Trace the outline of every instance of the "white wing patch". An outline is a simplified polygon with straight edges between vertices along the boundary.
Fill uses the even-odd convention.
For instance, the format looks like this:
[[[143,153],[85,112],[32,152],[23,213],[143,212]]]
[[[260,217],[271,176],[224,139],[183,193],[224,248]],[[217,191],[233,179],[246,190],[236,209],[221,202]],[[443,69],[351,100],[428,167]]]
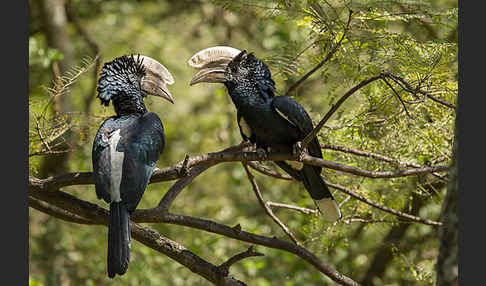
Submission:
[[[118,129],[112,133],[109,138],[110,158],[110,197],[112,202],[117,202],[121,201],[120,194],[120,187],[122,175],[123,161],[124,157],[124,153],[116,151],[116,147],[121,137],[120,134],[120,129]]]
[[[275,108],[275,109],[280,116],[286,120],[291,124],[295,126],[295,124],[287,117],[289,116],[287,116],[276,107]]]
[[[252,131],[250,127],[247,123],[243,117],[241,117],[238,123],[243,134],[244,135],[248,138],[250,138],[252,135]]]

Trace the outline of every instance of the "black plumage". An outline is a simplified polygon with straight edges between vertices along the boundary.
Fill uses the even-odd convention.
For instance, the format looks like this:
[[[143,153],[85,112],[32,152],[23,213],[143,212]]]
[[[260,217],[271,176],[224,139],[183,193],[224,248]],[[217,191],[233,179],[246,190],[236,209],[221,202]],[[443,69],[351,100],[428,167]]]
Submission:
[[[191,85],[201,82],[223,82],[237,110],[237,118],[241,134],[244,139],[256,144],[259,149],[291,153],[296,143],[303,140],[308,133],[312,131],[313,127],[312,121],[305,109],[298,102],[287,96],[274,96],[275,84],[271,77],[270,71],[264,63],[251,53],[243,51],[238,54],[230,61],[218,61],[218,56],[206,58],[207,64],[202,66],[201,71],[196,74],[191,82]],[[312,198],[317,201],[318,205],[326,220],[333,221],[341,217],[340,211],[333,197],[326,184],[320,175],[321,167],[301,163],[293,161],[278,161],[276,164],[296,179],[302,182]],[[322,158],[322,153],[317,136],[308,144],[307,151],[311,156]],[[204,58],[203,54],[192,58]]]
[[[94,138],[92,156],[94,180],[97,197],[110,204],[108,231],[108,248],[107,267],[108,275],[111,279],[117,274],[122,275],[126,272],[130,258],[130,215],[136,208],[140,201],[165,144],[164,127],[157,114],[147,111],[143,98],[147,96],[144,80],[147,80],[146,70],[143,61],[154,63],[152,59],[145,57],[123,56],[103,65],[98,85],[98,97],[103,105],[108,105],[111,99],[116,115],[110,117],[103,122]],[[165,87],[165,83],[159,78],[158,82],[162,87],[159,95],[172,102],[172,98]]]

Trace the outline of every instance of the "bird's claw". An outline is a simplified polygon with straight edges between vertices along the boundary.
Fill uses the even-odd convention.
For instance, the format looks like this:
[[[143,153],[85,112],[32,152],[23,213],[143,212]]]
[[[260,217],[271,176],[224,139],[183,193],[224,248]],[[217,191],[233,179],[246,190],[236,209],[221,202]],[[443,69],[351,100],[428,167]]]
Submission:
[[[297,157],[297,161],[302,162],[304,158],[305,153],[303,148],[302,147],[302,142],[298,141],[293,146],[293,151],[292,149],[293,155]]]
[[[189,175],[188,160],[189,162],[189,155],[186,154],[183,162],[181,167],[178,170],[179,175],[182,175],[180,176],[185,177]]]
[[[267,156],[267,151],[266,153],[265,149],[261,148],[257,148],[256,151],[257,154],[259,159],[262,160],[266,160]]]

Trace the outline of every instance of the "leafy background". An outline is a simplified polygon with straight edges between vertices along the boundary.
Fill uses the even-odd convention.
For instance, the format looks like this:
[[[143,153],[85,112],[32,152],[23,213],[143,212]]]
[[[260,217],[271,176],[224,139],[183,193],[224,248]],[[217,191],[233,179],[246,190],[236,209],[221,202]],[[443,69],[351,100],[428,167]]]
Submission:
[[[157,59],[167,67],[175,78],[175,84],[169,87],[175,99],[174,106],[148,96],[146,102],[148,109],[160,115],[166,130],[167,146],[158,163],[159,167],[171,166],[188,156],[216,151],[241,142],[234,108],[222,85],[201,84],[193,87],[187,85],[195,71],[188,67],[187,60],[196,52],[209,46],[228,45],[253,52],[269,65],[279,94],[283,94],[301,76],[325,57],[330,47],[343,32],[349,9],[354,10],[351,26],[341,48],[325,66],[307,80],[292,96],[305,107],[316,123],[345,92],[362,80],[386,71],[394,73],[451,104],[457,103],[457,1],[226,1],[131,1],[67,0],[61,4],[71,16],[65,22],[69,55],[50,44],[44,1],[29,1],[30,12],[29,55],[29,174],[42,178],[53,174],[44,169],[44,161],[53,155],[45,154],[45,140],[51,144],[75,134],[60,173],[91,170],[91,151],[94,134],[102,121],[115,113],[112,108],[99,105],[94,88],[96,73],[95,55],[99,52],[101,64],[123,54],[140,53]],[[360,217],[361,221],[344,220],[335,224],[323,222],[319,217],[281,209],[275,213],[287,224],[304,246],[348,276],[360,281],[369,281],[376,285],[433,285],[436,279],[434,267],[438,252],[438,229],[432,226],[401,221],[394,216],[371,207],[335,190],[334,194],[346,219]],[[430,100],[406,105],[411,117],[407,116],[396,95],[381,81],[377,81],[356,92],[331,119],[319,134],[321,142],[381,154],[398,160],[425,166],[450,163],[454,131],[455,110]],[[85,226],[61,221],[29,208],[29,257],[30,285],[208,285],[207,281],[168,258],[133,240],[130,269],[124,276],[111,280],[106,277],[106,228],[102,226]],[[225,163],[210,169],[195,180],[172,205],[172,212],[215,220],[228,225],[240,224],[246,231],[287,239],[284,233],[264,213],[253,194],[241,164]],[[445,179],[430,175],[385,179],[369,179],[324,168],[323,175],[326,180],[344,186],[379,204],[432,220],[439,220],[445,192]],[[331,281],[291,254],[278,250],[256,247],[265,257],[246,259],[230,268],[232,275],[253,285],[332,285]],[[247,248],[247,244],[216,235],[178,226],[159,224],[150,226],[216,265],[237,253]],[[266,200],[313,208],[314,204],[300,184],[255,174]],[[396,165],[323,148],[324,159],[370,170],[395,170]],[[170,186],[171,182],[150,184],[138,208],[152,208]],[[107,207],[105,203],[96,198],[93,185],[69,187],[69,192],[82,199]],[[68,60],[71,64],[61,74],[59,64]],[[410,94],[401,92],[403,100],[418,100]],[[379,253],[387,253],[387,258],[379,257]],[[58,74],[67,76],[59,82]]]

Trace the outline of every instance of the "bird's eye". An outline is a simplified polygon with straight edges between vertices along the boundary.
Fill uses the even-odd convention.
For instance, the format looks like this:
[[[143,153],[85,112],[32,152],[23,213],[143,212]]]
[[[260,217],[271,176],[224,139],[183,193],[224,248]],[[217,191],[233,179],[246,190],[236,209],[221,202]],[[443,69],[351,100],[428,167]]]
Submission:
[[[236,72],[237,70],[237,64],[233,62],[230,62],[228,65],[228,67],[231,73],[232,72]]]

